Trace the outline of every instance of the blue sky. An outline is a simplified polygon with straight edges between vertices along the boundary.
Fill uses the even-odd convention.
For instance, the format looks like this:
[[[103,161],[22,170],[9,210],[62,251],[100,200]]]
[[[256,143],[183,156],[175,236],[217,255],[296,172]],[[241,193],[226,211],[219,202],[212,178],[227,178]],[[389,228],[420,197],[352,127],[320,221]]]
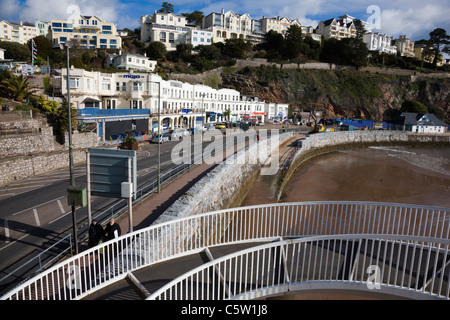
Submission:
[[[450,35],[450,0],[444,0],[341,0],[249,0],[241,2],[226,0],[175,0],[169,2],[174,5],[175,13],[191,12],[195,10],[203,11],[205,15],[214,12],[219,12],[222,8],[226,11],[230,10],[240,14],[248,13],[252,18],[271,17],[281,16],[293,19],[298,18],[303,25],[309,25],[316,27],[319,21],[347,14],[366,21],[376,13],[374,11],[366,12],[370,6],[375,5],[379,8],[379,28],[374,31],[394,36],[405,34],[413,40],[428,38],[428,33],[438,27],[445,28]],[[121,0],[0,0],[0,20],[32,22],[36,19],[46,20],[55,19],[65,19],[79,12],[84,15],[95,15],[104,20],[116,23],[119,29],[126,28],[132,29],[139,26],[139,19],[141,15],[152,13],[160,8],[163,1]]]

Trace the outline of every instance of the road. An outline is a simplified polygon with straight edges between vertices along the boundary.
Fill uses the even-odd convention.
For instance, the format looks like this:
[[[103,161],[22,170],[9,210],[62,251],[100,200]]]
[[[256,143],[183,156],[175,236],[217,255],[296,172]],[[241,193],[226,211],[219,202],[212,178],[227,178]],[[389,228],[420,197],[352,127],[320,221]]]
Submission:
[[[65,168],[43,175],[34,177],[9,185],[0,191],[0,295],[11,286],[25,279],[36,270],[43,261],[34,260],[28,265],[16,272],[16,269],[37,256],[48,248],[53,247],[48,254],[43,255],[46,260],[71,247],[69,240],[61,240],[72,233],[72,218],[71,209],[66,200],[66,189],[70,184],[69,168]],[[158,164],[158,144],[142,143],[137,153],[137,173],[138,189],[142,186],[156,181]],[[110,213],[104,211],[120,199],[93,196],[91,200],[92,217],[105,221],[110,219]],[[171,152],[178,142],[172,141],[161,144],[161,175],[178,165],[172,162]],[[79,241],[88,229],[88,218],[87,208],[77,208],[76,212]],[[81,164],[74,167],[75,185],[86,186],[86,164]],[[204,141],[202,145],[202,151],[210,142]],[[127,205],[124,200],[122,206]]]
[[[40,261],[35,261],[12,276],[7,276],[15,269],[54,244],[72,232],[72,220],[71,207],[67,204],[66,189],[70,184],[70,169],[66,168],[30,178],[9,185],[0,190],[0,281],[0,292],[3,287],[24,277]],[[137,175],[138,187],[155,180],[157,176],[158,160],[158,144],[143,143],[137,153]],[[177,142],[173,141],[161,144],[161,174],[176,166],[171,160],[171,151]],[[95,217],[119,199],[93,196],[91,201],[92,211],[92,216]],[[74,167],[75,184],[86,186],[86,164],[81,164]],[[80,229],[79,234],[87,230],[87,208],[77,208],[76,213],[78,227],[85,225],[86,227]],[[71,245],[68,241],[64,241],[53,250],[58,251],[66,249]],[[109,215],[103,215],[101,219],[109,219]]]

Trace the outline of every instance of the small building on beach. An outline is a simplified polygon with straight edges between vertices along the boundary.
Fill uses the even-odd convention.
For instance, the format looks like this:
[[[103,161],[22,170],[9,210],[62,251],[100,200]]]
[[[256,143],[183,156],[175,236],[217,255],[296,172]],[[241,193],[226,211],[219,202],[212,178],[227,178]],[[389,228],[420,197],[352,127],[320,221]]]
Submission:
[[[400,114],[404,119],[404,126],[405,130],[418,133],[442,134],[446,134],[448,128],[447,124],[440,120],[433,114],[404,113]]]

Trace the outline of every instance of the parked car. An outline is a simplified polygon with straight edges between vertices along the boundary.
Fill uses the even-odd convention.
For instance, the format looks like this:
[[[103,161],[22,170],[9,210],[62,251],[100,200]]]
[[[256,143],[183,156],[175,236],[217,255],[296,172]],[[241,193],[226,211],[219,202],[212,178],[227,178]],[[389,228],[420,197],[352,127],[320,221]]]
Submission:
[[[174,129],[176,130],[172,130],[170,139],[174,141],[180,141],[178,140],[183,139],[183,137],[188,136],[190,135],[189,131],[185,129]]]
[[[226,124],[222,123],[217,123],[215,126],[216,129],[226,129],[227,125],[226,127]]]
[[[169,142],[170,140],[169,134],[165,133],[158,135],[157,134],[152,138],[151,142],[156,143],[160,143]]]

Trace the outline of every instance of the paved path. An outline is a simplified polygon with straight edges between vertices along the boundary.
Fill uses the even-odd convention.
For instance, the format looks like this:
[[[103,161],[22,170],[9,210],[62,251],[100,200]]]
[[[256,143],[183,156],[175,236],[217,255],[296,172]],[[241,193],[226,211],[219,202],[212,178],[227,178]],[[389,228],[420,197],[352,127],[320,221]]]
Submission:
[[[203,163],[194,167],[170,183],[162,187],[160,193],[155,193],[141,202],[133,207],[132,215],[133,231],[135,231],[149,226],[180,197],[217,165],[218,164],[209,164]],[[279,153],[282,160],[289,152],[287,151],[293,148],[292,142],[298,139],[301,136],[295,135],[293,137],[282,143]],[[115,221],[120,225],[123,234],[129,231],[129,221],[128,214],[124,214]]]

